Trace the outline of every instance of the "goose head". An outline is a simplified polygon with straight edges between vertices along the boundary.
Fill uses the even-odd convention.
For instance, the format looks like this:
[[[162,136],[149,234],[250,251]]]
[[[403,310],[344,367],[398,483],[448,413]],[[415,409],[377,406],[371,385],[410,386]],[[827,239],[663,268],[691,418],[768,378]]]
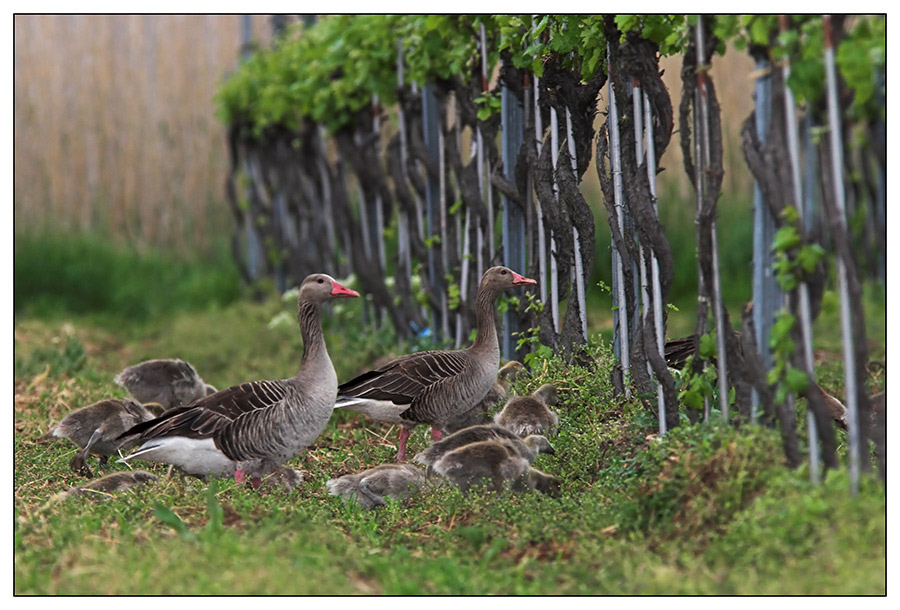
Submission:
[[[554,406],[558,403],[557,391],[554,385],[550,384],[544,384],[537,389],[537,390],[533,392],[532,396],[542,401],[546,406]]]
[[[487,269],[484,273],[481,280],[481,286],[496,294],[517,286],[530,285],[535,285],[537,282],[533,279],[525,277],[504,266],[497,266]]]
[[[506,386],[524,372],[524,365],[520,362],[515,360],[511,360],[501,367],[498,372],[498,381],[504,382]]]
[[[556,498],[561,497],[561,481],[555,476],[542,472],[530,467],[526,477],[528,487],[543,494]]]
[[[545,453],[553,455],[555,451],[548,441],[547,436],[531,434],[522,439],[527,446],[537,454],[541,453]]]
[[[360,296],[359,293],[342,285],[329,275],[321,273],[308,275],[301,283],[298,298],[298,303],[309,302],[307,303],[321,304],[328,300],[336,298],[347,298]]]

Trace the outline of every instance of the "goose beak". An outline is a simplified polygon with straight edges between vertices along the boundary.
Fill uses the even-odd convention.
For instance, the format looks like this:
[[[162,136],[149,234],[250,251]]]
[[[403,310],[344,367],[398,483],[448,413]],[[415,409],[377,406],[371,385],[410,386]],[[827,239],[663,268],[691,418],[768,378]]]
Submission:
[[[529,278],[525,277],[514,272],[512,272],[513,278],[513,284],[517,286],[520,285],[535,285],[537,284],[536,280]]]
[[[360,297],[359,293],[342,285],[336,281],[332,281],[333,285],[330,295],[335,298],[341,298]]]

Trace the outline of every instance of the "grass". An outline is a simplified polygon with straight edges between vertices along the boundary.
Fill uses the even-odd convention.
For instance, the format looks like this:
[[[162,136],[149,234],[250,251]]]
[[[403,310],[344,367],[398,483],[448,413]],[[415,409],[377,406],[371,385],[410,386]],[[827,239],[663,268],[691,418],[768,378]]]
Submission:
[[[534,494],[463,494],[441,487],[370,513],[326,494],[325,480],[394,459],[397,429],[338,411],[315,444],[289,464],[304,471],[305,482],[294,492],[272,490],[263,495],[229,480],[203,481],[166,476],[165,467],[140,464],[160,477],[154,484],[110,497],[81,497],[59,500],[55,495],[84,480],[67,468],[75,446],[65,443],[38,443],[33,440],[69,410],[110,395],[124,395],[111,378],[126,365],[145,358],[179,356],[191,361],[206,380],[221,387],[249,379],[292,375],[301,348],[293,324],[268,323],[293,306],[275,299],[180,310],[136,324],[106,323],[96,315],[18,316],[15,327],[14,592],[19,595],[180,594],[635,594],[885,594],[885,499],[883,486],[866,477],[860,496],[851,499],[845,471],[831,473],[822,487],[811,488],[804,472],[784,468],[777,433],[763,428],[729,429],[714,424],[674,430],[661,441],[655,438],[654,416],[637,403],[617,400],[609,383],[610,349],[602,340],[594,343],[578,366],[553,359],[539,362],[516,389],[525,393],[548,381],[560,387],[560,432],[552,441],[558,453],[540,456],[535,466],[561,478],[564,492],[559,500]],[[358,302],[329,308],[325,321],[328,346],[342,380],[385,353],[398,350],[389,332],[373,332],[358,326]],[[420,426],[409,440],[412,454],[427,447],[427,432]],[[112,463],[102,473],[125,469]]]

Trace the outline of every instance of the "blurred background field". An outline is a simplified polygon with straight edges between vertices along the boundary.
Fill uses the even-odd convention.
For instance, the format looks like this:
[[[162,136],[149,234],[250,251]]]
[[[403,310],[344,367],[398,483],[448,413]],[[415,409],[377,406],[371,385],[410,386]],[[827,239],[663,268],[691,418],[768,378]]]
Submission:
[[[228,161],[225,128],[216,118],[213,95],[238,61],[241,46],[240,15],[20,15],[15,18],[15,89],[14,198],[16,257],[15,309],[34,308],[46,311],[50,301],[70,301],[74,311],[84,310],[87,286],[93,286],[92,304],[121,312],[158,307],[149,302],[163,295],[149,295],[142,305],[129,296],[117,302],[115,293],[136,260],[161,256],[201,265],[189,298],[167,298],[173,308],[193,301],[204,283],[215,290],[211,300],[229,299],[238,286],[228,242],[234,224],[223,194]],[[720,220],[729,231],[722,258],[726,300],[733,309],[750,298],[750,264],[752,256],[752,182],[739,149],[739,126],[752,109],[752,62],[746,55],[734,52],[714,61],[712,73],[722,103],[725,141],[725,177],[720,205]],[[683,170],[680,149],[673,141],[663,158],[660,185],[661,215],[676,258],[676,275],[670,301],[686,315],[671,314],[673,334],[689,333],[696,290],[694,210],[693,192]],[[610,236],[595,170],[586,172],[582,190],[594,210],[597,233],[597,257],[594,269],[595,283],[611,284]],[[589,324],[593,332],[611,328],[608,293],[591,289]],[[41,262],[68,260],[67,280],[52,289],[42,280]],[[680,100],[680,57],[664,59],[662,65],[675,108]],[[259,46],[271,43],[271,25],[266,15],[253,18],[253,35]],[[236,286],[221,293],[222,283],[233,281]],[[119,259],[123,268],[111,269]]]

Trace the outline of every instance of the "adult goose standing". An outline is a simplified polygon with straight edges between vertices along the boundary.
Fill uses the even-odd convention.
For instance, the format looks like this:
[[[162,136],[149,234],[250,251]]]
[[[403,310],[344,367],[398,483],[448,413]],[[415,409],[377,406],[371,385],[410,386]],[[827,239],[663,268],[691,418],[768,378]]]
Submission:
[[[415,494],[426,482],[425,474],[421,469],[409,464],[383,464],[360,472],[346,475],[327,481],[326,486],[330,494],[342,497],[345,501],[354,500],[367,509],[385,505],[385,498],[389,497],[400,501]]]
[[[241,483],[247,475],[256,489],[261,483],[261,478],[299,453],[315,440],[329,420],[337,393],[337,378],[322,334],[321,311],[323,303],[333,298],[358,297],[358,293],[345,287],[326,274],[313,274],[306,277],[300,287],[298,298],[298,317],[304,348],[298,373],[290,379],[248,382],[222,390],[188,405],[171,409],[158,418],[136,426],[121,436],[142,444],[137,451],[119,461],[139,459],[173,464],[188,474],[201,477],[233,474],[236,482]]]
[[[539,453],[556,453],[545,436],[533,435],[523,438],[508,429],[496,424],[483,424],[469,427],[454,433],[438,441],[434,442],[426,449],[415,456],[413,460],[427,467],[429,475],[435,463],[445,455],[454,450],[474,443],[486,441],[502,441],[512,448],[531,465]]]
[[[523,372],[524,367],[520,362],[513,360],[503,365],[498,372],[496,380],[484,398],[471,409],[454,418],[445,425],[442,432],[447,434],[451,434],[470,426],[486,424],[491,421],[490,410],[499,402],[507,398],[511,382]]]
[[[556,404],[556,388],[551,384],[544,384],[529,396],[516,396],[510,399],[501,411],[495,415],[494,422],[499,425],[505,427],[519,436],[524,437],[531,434],[539,434],[548,435],[556,432],[558,425],[558,415],[548,407]]]
[[[524,277],[503,266],[494,266],[483,273],[476,295],[475,304],[477,331],[475,342],[468,348],[460,350],[435,350],[416,353],[398,358],[379,368],[362,374],[339,386],[336,408],[347,408],[364,414],[373,419],[400,425],[397,462],[406,461],[406,445],[410,429],[421,423],[432,425],[432,439],[441,439],[441,428],[460,414],[468,411],[484,398],[496,380],[500,358],[500,352],[495,319],[495,304],[500,293],[515,286],[536,284],[535,280]]]
[[[70,468],[74,471],[80,471],[88,477],[94,476],[87,464],[87,457],[92,454],[100,457],[99,465],[104,465],[110,456],[115,455],[123,445],[116,437],[139,423],[151,420],[162,412],[162,406],[154,404],[142,405],[131,399],[115,399],[102,400],[87,406],[75,410],[65,416],[59,423],[37,440],[44,441],[62,437],[73,442],[81,449],[70,461]]]
[[[166,409],[189,404],[203,397],[216,392],[216,388],[204,382],[192,365],[179,359],[155,359],[146,361],[127,367],[114,378],[115,382],[125,388],[133,398],[143,403],[155,402],[161,404]]]

